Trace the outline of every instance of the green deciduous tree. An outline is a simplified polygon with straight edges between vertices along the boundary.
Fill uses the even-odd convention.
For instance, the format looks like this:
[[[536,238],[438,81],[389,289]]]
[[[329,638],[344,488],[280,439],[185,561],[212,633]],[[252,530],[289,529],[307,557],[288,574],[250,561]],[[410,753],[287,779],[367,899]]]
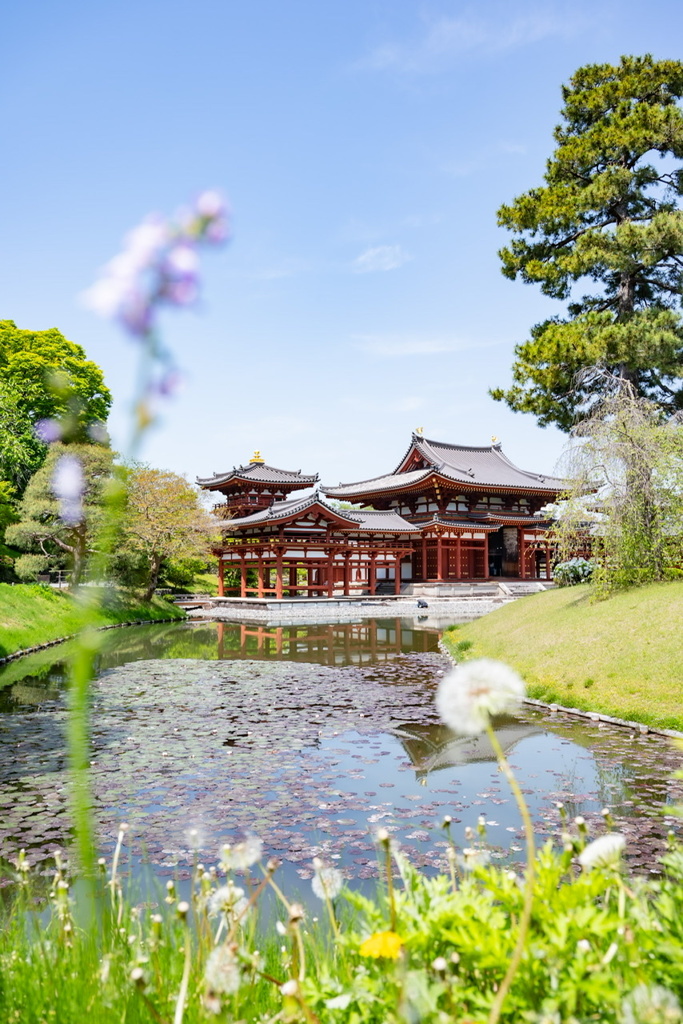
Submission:
[[[183,560],[210,555],[210,536],[215,530],[215,523],[201,505],[196,490],[182,477],[176,474],[143,466],[138,466],[129,471],[127,507],[122,524],[122,540],[119,552],[119,568],[124,570],[126,564],[136,570],[145,588],[145,599],[149,600],[158,584],[163,564],[167,559]]]
[[[44,464],[31,479],[18,508],[18,522],[7,527],[6,540],[27,552],[15,563],[18,575],[30,578],[56,564],[63,564],[65,557],[71,561],[73,586],[81,581],[88,557],[92,553],[103,524],[105,490],[112,477],[113,454],[109,448],[100,444],[71,444],[53,443],[50,447]]]
[[[604,390],[605,368],[613,379],[629,380],[638,393],[670,412],[683,408],[683,325],[680,312],[683,276],[683,214],[679,206],[683,190],[683,113],[677,102],[683,95],[683,63],[674,60],[654,61],[650,56],[621,58],[619,65],[589,65],[578,70],[563,91],[562,123],[554,130],[557,147],[546,165],[545,184],[522,195],[498,211],[499,223],[515,234],[511,244],[500,251],[505,277],[539,285],[546,296],[568,301],[567,316],[548,319],[532,328],[530,340],[516,346],[512,388],[491,391],[514,410],[535,413],[541,426],[553,423],[566,430],[589,411],[596,394]]]
[[[0,476],[10,481],[21,493],[31,476],[41,465],[47,453],[47,445],[36,435],[36,428],[46,421],[60,421],[63,437],[83,444],[100,435],[109,412],[111,397],[99,366],[87,358],[81,346],[69,341],[56,329],[34,331],[18,329],[12,320],[0,321]]]

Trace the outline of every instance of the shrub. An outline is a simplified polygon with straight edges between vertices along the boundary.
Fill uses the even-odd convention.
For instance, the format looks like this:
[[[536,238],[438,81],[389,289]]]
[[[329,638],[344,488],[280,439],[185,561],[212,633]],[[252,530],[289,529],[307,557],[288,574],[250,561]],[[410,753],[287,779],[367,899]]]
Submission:
[[[553,574],[554,581],[561,587],[568,586],[572,586],[587,582],[591,579],[595,566],[593,561],[581,557],[577,557],[563,562],[559,563],[554,567]]]

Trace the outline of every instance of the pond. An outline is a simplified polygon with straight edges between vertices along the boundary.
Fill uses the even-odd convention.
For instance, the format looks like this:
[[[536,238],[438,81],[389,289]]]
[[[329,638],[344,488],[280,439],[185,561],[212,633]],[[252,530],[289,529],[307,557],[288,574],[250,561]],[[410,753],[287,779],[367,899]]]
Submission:
[[[133,857],[147,860],[157,876],[186,874],[195,856],[214,864],[220,845],[253,830],[263,840],[266,852],[282,859],[289,877],[309,879],[314,854],[341,865],[348,878],[372,878],[376,873],[373,834],[380,826],[389,830],[415,863],[433,871],[443,867],[446,839],[440,828],[445,814],[453,817],[452,836],[459,845],[468,845],[464,831],[483,815],[494,858],[520,860],[523,842],[518,813],[486,737],[458,738],[437,721],[432,695],[448,663],[437,649],[438,632],[415,620],[380,619],[332,625],[273,627],[226,623],[189,623],[134,627],[103,633],[93,697],[93,784],[101,854],[110,855],[121,821],[131,824],[128,839]],[[679,784],[671,780],[680,758],[664,739],[527,707],[514,718],[498,721],[498,734],[527,797],[540,841],[560,835],[557,801],[563,802],[571,816],[584,815],[594,835],[604,830],[601,809],[608,806],[627,837],[629,861],[635,870],[653,870],[673,821],[661,809],[683,799]],[[0,674],[0,857],[8,860],[24,847],[33,862],[48,861],[55,848],[69,845],[69,828],[65,741],[67,645],[11,662]]]

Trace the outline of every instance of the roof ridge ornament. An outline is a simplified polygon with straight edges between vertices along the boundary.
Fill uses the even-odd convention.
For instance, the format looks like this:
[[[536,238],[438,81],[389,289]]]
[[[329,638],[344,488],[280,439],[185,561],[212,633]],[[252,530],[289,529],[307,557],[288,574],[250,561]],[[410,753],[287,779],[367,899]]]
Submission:
[[[253,456],[249,459],[249,464],[264,465],[265,461],[261,454],[260,450],[254,450]]]

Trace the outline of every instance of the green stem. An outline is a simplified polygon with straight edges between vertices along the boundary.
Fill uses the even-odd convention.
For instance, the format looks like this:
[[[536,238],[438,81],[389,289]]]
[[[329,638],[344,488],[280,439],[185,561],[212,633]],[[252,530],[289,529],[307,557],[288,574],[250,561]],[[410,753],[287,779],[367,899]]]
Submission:
[[[182,1024],[184,1013],[185,1004],[188,992],[191,966],[191,942],[189,928],[185,920],[183,923],[185,932],[184,937],[184,953],[185,955],[183,973],[180,988],[177,999],[174,1016],[174,1024]]]
[[[71,776],[71,798],[77,847],[81,866],[86,877],[92,882],[95,875],[95,849],[92,816],[92,800],[89,776],[90,748],[89,709],[90,683],[93,670],[93,653],[81,632],[72,663],[68,726],[69,761]]]
[[[485,726],[487,734],[497,758],[500,769],[505,776],[514,796],[524,824],[527,850],[527,859],[523,909],[520,919],[517,941],[504,978],[497,991],[489,1014],[488,1024],[498,1024],[503,1004],[519,966],[523,955],[530,924],[534,897],[535,857],[535,846],[533,825],[526,801],[510,767],[490,721]]]

